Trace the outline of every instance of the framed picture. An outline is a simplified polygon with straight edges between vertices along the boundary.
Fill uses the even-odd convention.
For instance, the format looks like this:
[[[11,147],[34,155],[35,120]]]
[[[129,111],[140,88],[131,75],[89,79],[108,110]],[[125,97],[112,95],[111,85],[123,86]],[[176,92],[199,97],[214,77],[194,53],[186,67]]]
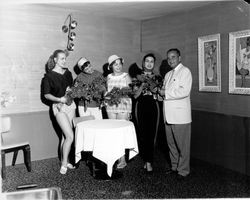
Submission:
[[[210,35],[199,37],[198,40],[198,55],[199,81],[199,91],[214,92],[221,92],[221,67],[220,46],[220,34],[212,34],[214,35]]]
[[[229,93],[236,94],[250,94],[250,30],[245,30],[243,31],[233,32],[229,33]]]

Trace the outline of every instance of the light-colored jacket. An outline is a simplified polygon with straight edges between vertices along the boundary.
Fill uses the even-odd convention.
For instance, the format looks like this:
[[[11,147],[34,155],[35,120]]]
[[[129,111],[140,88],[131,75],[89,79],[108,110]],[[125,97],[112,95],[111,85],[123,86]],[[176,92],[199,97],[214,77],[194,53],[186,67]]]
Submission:
[[[191,110],[190,95],[192,84],[192,75],[189,69],[180,63],[174,70],[174,73],[172,77],[173,70],[172,70],[165,75],[164,82],[165,91],[164,106],[164,116],[166,121],[170,124],[184,124],[189,123],[192,121],[191,114]]]

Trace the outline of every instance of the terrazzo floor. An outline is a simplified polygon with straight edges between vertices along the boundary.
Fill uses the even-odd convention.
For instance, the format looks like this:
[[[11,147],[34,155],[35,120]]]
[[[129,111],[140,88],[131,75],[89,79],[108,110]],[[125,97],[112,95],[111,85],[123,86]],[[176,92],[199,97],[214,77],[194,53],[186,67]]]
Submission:
[[[137,156],[129,162],[127,167],[122,170],[123,177],[113,180],[96,180],[91,175],[90,170],[85,161],[81,161],[79,167],[73,170],[69,170],[66,175],[60,175],[59,170],[60,164],[58,159],[54,158],[32,162],[32,171],[28,173],[23,163],[15,166],[7,166],[7,178],[2,181],[2,191],[7,192],[16,191],[17,186],[23,184],[34,183],[38,184],[37,188],[60,187],[62,192],[63,199],[160,199],[193,198],[239,198],[241,197],[250,198],[250,184],[249,177],[239,173],[197,160],[191,158],[191,174],[185,180],[179,181],[174,174],[165,174],[167,163],[164,156],[160,151],[156,151],[155,156],[154,173],[151,175],[146,174],[142,168],[143,164],[141,158]]]

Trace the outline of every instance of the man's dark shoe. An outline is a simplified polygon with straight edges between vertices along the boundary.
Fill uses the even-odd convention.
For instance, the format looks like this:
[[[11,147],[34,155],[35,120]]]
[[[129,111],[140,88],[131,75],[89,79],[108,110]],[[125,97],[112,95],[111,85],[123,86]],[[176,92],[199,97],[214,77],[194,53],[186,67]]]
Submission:
[[[153,170],[149,171],[146,170],[146,174],[149,175],[153,175]]]
[[[167,168],[166,174],[173,174],[177,172],[175,171],[170,168],[168,170]]]
[[[183,176],[179,174],[177,174],[177,180],[179,181],[183,181],[187,180],[187,176]]]

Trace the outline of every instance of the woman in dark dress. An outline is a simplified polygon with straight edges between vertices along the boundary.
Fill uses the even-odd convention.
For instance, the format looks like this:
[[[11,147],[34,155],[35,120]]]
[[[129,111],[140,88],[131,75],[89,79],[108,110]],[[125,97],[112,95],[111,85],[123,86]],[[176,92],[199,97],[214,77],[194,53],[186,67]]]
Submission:
[[[138,132],[139,146],[141,155],[144,162],[144,169],[149,173],[153,173],[153,160],[154,148],[159,121],[160,113],[159,107],[157,99],[157,95],[154,91],[153,93],[151,88],[144,87],[146,83],[142,81],[142,84],[137,88],[135,96],[136,101],[135,104],[135,116],[137,124]],[[142,70],[141,74],[137,75],[137,80],[150,79],[155,79],[157,77],[160,79],[160,76],[157,76],[153,73],[154,66],[156,57],[151,53],[144,56],[142,66]],[[157,91],[157,88],[154,89]]]
[[[68,158],[71,147],[73,141],[74,135],[72,127],[72,121],[75,114],[76,106],[74,102],[67,106],[67,99],[65,96],[67,89],[72,86],[73,82],[73,78],[71,73],[65,65],[66,61],[66,53],[62,50],[56,50],[50,58],[48,62],[48,71],[43,79],[43,92],[45,99],[49,100],[52,105],[52,110],[57,122],[60,127],[62,131],[63,135],[61,142],[61,163],[60,174],[66,174],[68,168],[72,169],[74,166],[68,162]]]

